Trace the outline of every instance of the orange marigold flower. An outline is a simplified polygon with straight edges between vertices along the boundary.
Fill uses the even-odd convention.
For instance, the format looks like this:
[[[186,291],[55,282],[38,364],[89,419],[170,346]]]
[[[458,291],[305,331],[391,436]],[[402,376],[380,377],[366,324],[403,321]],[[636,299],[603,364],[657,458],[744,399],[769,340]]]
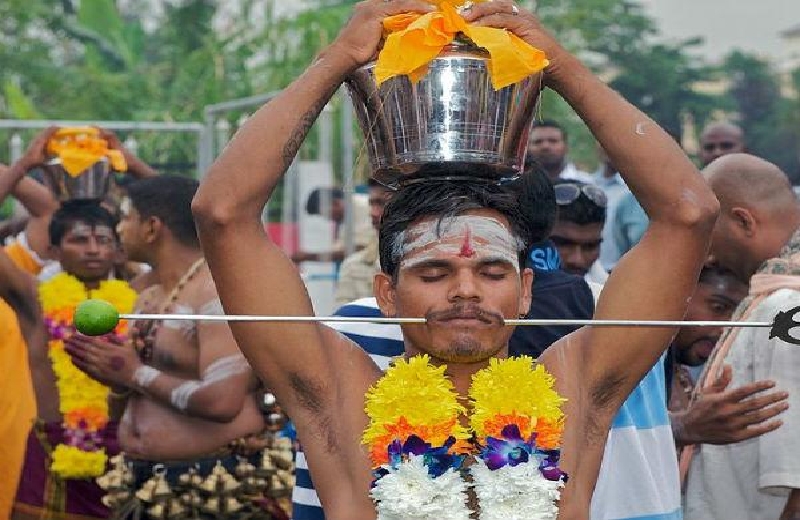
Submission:
[[[64,414],[64,424],[71,429],[77,429],[81,427],[81,422],[85,423],[85,428],[90,431],[96,431],[101,429],[107,425],[107,418],[104,411],[96,408],[87,407],[74,409],[69,411]]]
[[[538,419],[535,430],[537,435],[536,440],[536,445],[543,449],[555,449],[561,446],[561,439],[564,427],[564,419],[562,418],[556,421],[545,419]]]
[[[501,438],[502,431],[505,427],[513,424],[518,426],[522,438],[527,440],[533,431],[530,417],[517,414],[515,411],[511,414],[507,414],[495,415],[484,423],[485,433],[487,437]]]

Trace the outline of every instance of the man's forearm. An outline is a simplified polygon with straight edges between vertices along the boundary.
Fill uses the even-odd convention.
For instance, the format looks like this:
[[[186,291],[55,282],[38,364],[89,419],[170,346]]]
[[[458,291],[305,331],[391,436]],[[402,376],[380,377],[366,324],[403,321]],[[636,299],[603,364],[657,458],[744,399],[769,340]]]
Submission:
[[[22,204],[32,217],[44,217],[48,218],[58,209],[59,204],[52,192],[45,186],[31,178],[23,177],[17,183],[11,192],[18,201]]]
[[[695,205],[707,206],[713,198],[704,181],[686,155],[673,138],[642,112],[624,99],[595,76],[575,58],[571,56],[563,59],[550,81],[551,86],[570,104],[586,123],[651,219],[655,220],[691,217]],[[684,208],[691,214],[685,215],[680,213]]]
[[[779,519],[780,520],[800,520],[800,489],[792,489],[789,498]]]
[[[149,366],[143,366],[136,370],[130,389],[145,395],[158,402],[171,407],[177,412],[216,422],[228,422],[236,417],[240,408],[236,403],[241,403],[244,393],[237,400],[232,393],[239,392],[238,386],[231,385],[235,377],[240,376],[244,371],[235,371],[225,378],[211,378],[211,380],[198,380],[186,379],[162,372]]]
[[[17,161],[9,167],[0,165],[0,202],[10,194],[11,194],[19,181],[23,178],[27,171],[26,166]]]
[[[218,218],[235,218],[241,216],[248,219],[260,217],[264,205],[294,158],[319,114],[355,65],[344,56],[330,47],[303,75],[272,100],[255,113],[238,132],[211,168],[195,200],[195,209],[200,208],[200,215]]]

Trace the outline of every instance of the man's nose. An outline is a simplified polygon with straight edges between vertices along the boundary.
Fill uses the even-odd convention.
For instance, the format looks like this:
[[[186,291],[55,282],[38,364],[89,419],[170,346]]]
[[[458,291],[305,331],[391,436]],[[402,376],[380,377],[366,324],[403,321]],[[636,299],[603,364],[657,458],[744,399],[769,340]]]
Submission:
[[[451,299],[480,299],[480,294],[477,282],[475,278],[475,274],[469,269],[465,269],[457,272],[454,278],[454,284],[451,293]]]

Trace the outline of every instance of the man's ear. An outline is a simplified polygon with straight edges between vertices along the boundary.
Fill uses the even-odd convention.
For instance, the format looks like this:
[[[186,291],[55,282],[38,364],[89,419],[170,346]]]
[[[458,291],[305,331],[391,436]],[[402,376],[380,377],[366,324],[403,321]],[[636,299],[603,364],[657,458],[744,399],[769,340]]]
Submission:
[[[397,312],[395,300],[396,294],[392,277],[382,272],[378,272],[374,277],[373,282],[373,292],[376,298],[379,307],[383,315],[387,317],[396,317]]]
[[[151,244],[157,241],[163,231],[164,225],[162,221],[158,217],[150,216],[145,219],[144,232],[144,236],[143,236],[145,243]]]
[[[758,221],[753,213],[749,209],[741,207],[733,207],[730,211],[731,218],[736,228],[746,237],[752,237],[755,233],[758,225]]]
[[[521,274],[521,293],[519,315],[522,316],[527,316],[530,310],[530,306],[532,302],[533,286],[535,276],[533,270],[530,268],[525,268]]]

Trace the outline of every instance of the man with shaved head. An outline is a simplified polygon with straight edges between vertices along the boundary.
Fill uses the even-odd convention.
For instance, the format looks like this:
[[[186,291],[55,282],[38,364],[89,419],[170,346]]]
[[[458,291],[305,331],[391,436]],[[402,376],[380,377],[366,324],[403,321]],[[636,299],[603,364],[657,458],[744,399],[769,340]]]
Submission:
[[[682,467],[689,470],[685,502],[686,520],[731,519],[764,519],[787,520],[800,518],[800,402],[800,347],[770,336],[768,329],[729,329],[720,339],[709,360],[695,393],[712,387],[720,376],[730,371],[731,388],[762,380],[773,381],[777,390],[788,393],[788,402],[774,405],[784,410],[779,418],[759,427],[781,426],[759,437],[729,445],[704,445],[683,451]],[[793,308],[800,304],[800,206],[787,177],[777,166],[756,157],[744,154],[732,154],[715,160],[703,172],[721,204],[721,212],[714,231],[711,249],[713,259],[743,280],[750,280],[750,293],[738,307],[732,319],[748,321],[772,321],[778,312]],[[749,416],[770,414],[770,409],[757,409],[768,396],[750,399],[750,408],[736,411],[745,422]]]
[[[727,122],[716,122],[707,125],[701,133],[700,140],[700,158],[704,167],[708,165],[717,158],[728,154],[741,153],[745,151],[743,130],[737,125]]]

